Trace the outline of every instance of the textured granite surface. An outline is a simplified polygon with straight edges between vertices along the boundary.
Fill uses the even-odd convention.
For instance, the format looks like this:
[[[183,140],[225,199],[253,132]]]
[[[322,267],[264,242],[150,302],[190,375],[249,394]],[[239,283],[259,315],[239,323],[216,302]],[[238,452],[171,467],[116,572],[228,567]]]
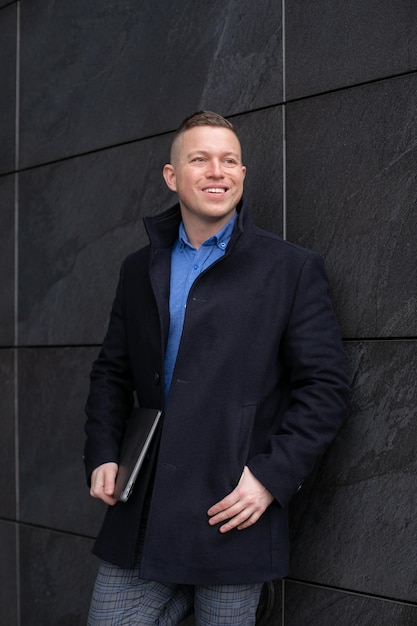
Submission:
[[[417,436],[417,341],[370,341],[347,343],[347,351],[352,383],[350,416],[319,468],[315,481],[294,500],[292,515],[292,561],[290,576],[296,579],[408,601],[415,601],[416,595],[414,573],[416,564],[416,552],[414,548],[417,534],[417,458],[415,453]]]
[[[1,87],[0,108],[0,174],[15,170],[15,129],[16,107],[16,61],[17,3],[1,8],[6,2],[0,3],[0,82]]]
[[[116,4],[107,0],[75,0],[69,3],[65,0],[46,3],[41,0],[21,3],[21,159],[23,167],[175,129],[186,115],[201,108],[215,109],[224,115],[234,114],[280,102],[282,98],[281,22],[281,3],[265,0],[262,11],[250,0],[239,0],[183,3],[119,0]]]
[[[20,518],[23,522],[92,537],[97,534],[106,508],[100,501],[90,498],[86,482],[82,457],[85,438],[83,430],[85,420],[84,409],[87,396],[91,365],[98,352],[97,348],[34,348],[20,350],[19,359],[19,444],[20,466]]]
[[[413,2],[392,2],[388,0],[350,0],[346,2],[342,0],[292,0],[286,3],[286,68],[287,98],[290,99],[412,71],[417,70],[417,5]]]
[[[287,234],[289,239],[319,252],[325,256],[338,317],[344,337],[353,338],[415,336],[417,332],[417,266],[415,259],[417,244],[417,222],[415,215],[417,200],[417,126],[414,121],[417,102],[417,74],[338,92],[287,105]]]
[[[86,626],[88,608],[98,562],[91,554],[91,540],[73,535],[64,534],[51,530],[22,525],[20,533],[20,584],[23,591],[21,601],[21,624],[37,626]]]
[[[0,518],[13,519],[16,514],[16,492],[15,469],[15,363],[16,353],[11,349],[0,349],[0,405],[1,427],[1,447],[2,469],[0,473]]]
[[[306,585],[287,581],[285,585],[285,626],[323,626],[324,624],[340,626],[414,626],[417,622],[417,607],[403,603],[390,602],[383,599],[361,596],[350,593]]]
[[[9,522],[0,519],[0,542],[1,548],[0,571],[0,623],[5,626],[17,624],[17,578],[16,555],[16,526]]]
[[[14,174],[0,177],[0,283],[1,287],[0,310],[0,346],[10,346],[14,344],[15,322],[15,305],[14,301],[15,297],[15,181]]]
[[[20,281],[19,304],[19,326],[21,342],[25,344],[85,344],[102,342],[122,260],[125,256],[148,243],[142,220],[144,214],[152,214],[174,202],[163,181],[161,171],[169,149],[166,137],[155,141],[144,141],[47,166],[22,173],[20,179],[20,244],[19,271]]]

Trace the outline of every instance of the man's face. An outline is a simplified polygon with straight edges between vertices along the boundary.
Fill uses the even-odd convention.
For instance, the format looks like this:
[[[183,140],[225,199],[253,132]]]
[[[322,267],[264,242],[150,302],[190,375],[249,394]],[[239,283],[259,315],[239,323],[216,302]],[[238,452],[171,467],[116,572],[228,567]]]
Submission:
[[[177,193],[183,218],[186,222],[187,217],[195,222],[216,223],[221,226],[227,222],[234,212],[243,192],[243,185],[246,169],[241,162],[241,150],[239,141],[234,132],[226,128],[206,126],[197,126],[186,131],[178,137],[173,147],[172,162],[164,167],[164,178],[169,188]]]

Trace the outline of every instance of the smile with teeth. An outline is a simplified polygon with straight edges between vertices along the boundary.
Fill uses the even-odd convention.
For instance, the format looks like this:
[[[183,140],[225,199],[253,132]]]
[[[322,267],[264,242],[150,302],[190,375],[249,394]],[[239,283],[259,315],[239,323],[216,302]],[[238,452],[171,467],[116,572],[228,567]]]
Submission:
[[[206,188],[202,190],[206,193],[213,193],[220,194],[226,192],[226,188],[211,187],[210,188]]]

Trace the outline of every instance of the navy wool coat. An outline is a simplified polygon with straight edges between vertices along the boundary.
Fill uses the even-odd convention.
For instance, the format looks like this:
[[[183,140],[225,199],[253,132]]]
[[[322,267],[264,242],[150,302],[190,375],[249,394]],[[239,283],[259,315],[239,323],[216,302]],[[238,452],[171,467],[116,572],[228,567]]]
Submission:
[[[95,467],[106,462],[117,461],[124,424],[132,406],[135,391],[139,404],[145,407],[165,408],[163,421],[153,449],[128,502],[109,507],[93,551],[98,557],[123,567],[132,567],[136,557],[136,543],[143,514],[145,495],[152,486],[148,520],[140,567],[141,578],[189,584],[228,584],[261,582],[286,576],[288,569],[288,504],[333,438],[345,418],[348,389],[344,351],[328,292],[328,285],[321,257],[254,226],[245,205],[238,207],[239,215],[225,255],[197,277],[189,293],[183,330],[168,402],[164,407],[164,354],[169,326],[169,297],[171,246],[178,235],[180,213],[178,205],[161,214],[144,220],[151,244],[129,256],[123,264],[106,336],[99,355],[92,368],[90,391],[87,404],[85,463],[88,478]],[[208,524],[207,509],[235,489],[245,464],[276,499],[254,526],[222,534]]]

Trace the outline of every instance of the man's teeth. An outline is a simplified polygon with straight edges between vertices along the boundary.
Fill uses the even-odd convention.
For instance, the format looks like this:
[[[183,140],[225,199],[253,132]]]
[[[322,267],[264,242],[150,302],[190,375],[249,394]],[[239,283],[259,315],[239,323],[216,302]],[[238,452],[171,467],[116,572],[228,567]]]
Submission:
[[[221,188],[207,188],[203,191],[207,192],[212,193],[224,193],[225,189]]]

